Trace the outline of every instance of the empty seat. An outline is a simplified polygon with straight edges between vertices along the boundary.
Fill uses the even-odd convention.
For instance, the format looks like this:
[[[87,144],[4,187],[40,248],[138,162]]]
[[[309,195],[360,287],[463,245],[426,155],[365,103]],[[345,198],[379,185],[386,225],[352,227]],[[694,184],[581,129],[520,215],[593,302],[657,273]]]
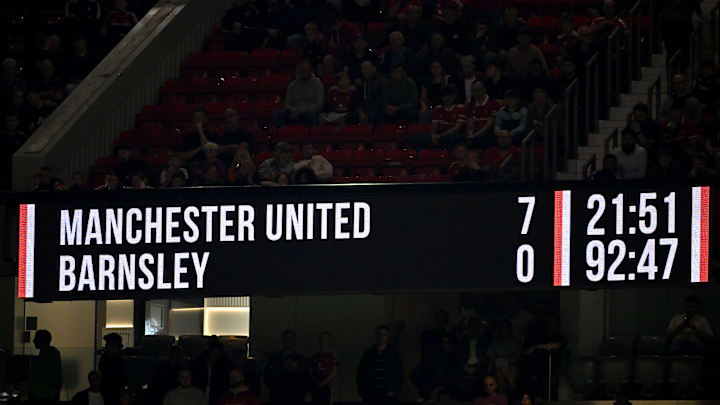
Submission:
[[[360,150],[358,151],[354,151],[350,156],[352,166],[357,167],[377,167],[381,166],[384,162],[384,155],[383,151],[373,150]]]
[[[308,139],[309,132],[309,128],[304,126],[296,125],[290,125],[279,128],[277,134],[273,137],[273,141],[278,142],[282,141],[294,143],[297,143],[305,141]]]
[[[398,178],[407,179],[409,175],[407,169],[403,167],[389,167],[387,168],[383,168],[381,172],[382,177],[383,176],[390,176],[394,178]]]
[[[640,391],[643,396],[651,397],[657,395],[665,381],[667,368],[667,357],[661,356],[638,356],[635,360],[633,368],[633,383],[640,387]]]
[[[601,351],[602,355],[609,356],[626,356],[632,354],[632,344],[630,338],[618,337],[608,337],[603,341]]]
[[[344,141],[353,141],[366,142],[370,140],[372,136],[373,132],[373,128],[371,125],[363,124],[359,124],[357,125],[349,125],[345,126],[342,130],[342,135],[340,139]]]
[[[141,342],[141,349],[144,355],[155,358],[168,355],[170,347],[175,343],[175,337],[170,335],[145,335]]]
[[[413,171],[417,175],[427,175],[436,176],[441,174],[441,170],[439,167],[431,166],[416,166]]]
[[[450,155],[448,151],[443,149],[424,149],[419,152],[415,159],[415,164],[421,166],[445,166],[449,164]]]
[[[261,76],[257,78],[256,85],[256,93],[268,93],[281,94],[285,93],[287,88],[290,83],[290,78],[288,75],[280,74],[271,75]]]
[[[217,101],[221,92],[221,87],[224,82],[220,81],[216,78],[200,78],[194,80],[190,92],[193,102],[198,103],[207,103]]]
[[[410,165],[414,158],[416,154],[415,150],[399,149],[395,150],[385,150],[384,155],[387,166],[405,166]]]
[[[594,391],[595,383],[595,360],[590,357],[576,357],[569,361],[567,368],[567,379],[574,392],[581,395],[581,399],[586,398]]]
[[[636,341],[635,346],[635,351],[637,355],[662,355],[666,354],[667,350],[667,338],[664,336],[639,336]]]
[[[174,104],[185,103],[191,87],[192,87],[192,81],[184,79],[168,79],[159,90],[160,100],[161,104]]]
[[[297,64],[299,63],[303,53],[299,50],[291,49],[286,49],[281,52],[280,57],[278,64],[278,67],[287,67],[290,72],[294,72]]]
[[[208,113],[209,119],[212,120],[224,120],[224,113],[227,108],[236,108],[235,103],[229,102],[224,102],[220,101],[218,102],[211,102],[204,105],[204,107]]]
[[[407,134],[408,136],[420,134],[429,134],[431,129],[431,125],[429,124],[412,124],[407,127]]]
[[[255,49],[250,52],[248,56],[248,74],[253,75],[263,75],[272,69],[280,60],[280,51],[273,49]]]
[[[181,335],[178,340],[178,346],[182,347],[184,355],[189,357],[194,358],[207,348],[207,337],[199,335]]]
[[[352,152],[347,150],[343,151],[330,150],[326,151],[319,151],[320,154],[332,163],[333,167],[340,167],[338,168],[347,167],[351,162]]]
[[[213,64],[215,71],[215,75],[219,77],[229,78],[241,76],[247,63],[248,53],[244,51],[225,51],[221,52],[218,52],[214,59]]]
[[[204,77],[208,76],[209,71],[212,67],[212,63],[214,52],[195,52],[187,55],[185,59],[181,64],[180,68],[183,78],[192,79]]]
[[[703,358],[699,356],[674,356],[670,358],[667,377],[672,386],[674,393],[680,397],[690,397],[697,391],[700,381]]]
[[[309,141],[314,142],[325,143],[334,142],[337,140],[339,133],[339,129],[334,126],[327,126],[316,126],[311,128],[309,137]]]
[[[406,138],[405,134],[406,132],[406,126],[402,125],[392,124],[383,124],[376,127],[372,137],[373,141],[404,141]]]
[[[552,35],[557,32],[558,26],[558,20],[556,17],[548,16],[539,17],[535,16],[537,17],[532,17],[527,20],[527,26],[529,29],[533,29],[542,31],[545,35]]]
[[[598,376],[600,384],[604,386],[608,395],[612,396],[617,393],[622,391],[630,383],[632,376],[632,359],[628,356],[603,356],[600,360],[599,371]]]
[[[129,389],[133,392],[137,392],[144,386],[149,384],[151,380],[153,371],[153,359],[148,356],[123,356],[123,360],[125,364],[127,380],[126,382]]]

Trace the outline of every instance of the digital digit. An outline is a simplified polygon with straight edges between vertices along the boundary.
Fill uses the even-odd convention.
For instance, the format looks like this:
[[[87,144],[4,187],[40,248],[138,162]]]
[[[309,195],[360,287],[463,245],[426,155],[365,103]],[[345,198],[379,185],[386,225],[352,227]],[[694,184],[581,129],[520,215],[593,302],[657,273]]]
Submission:
[[[640,259],[638,263],[637,270],[638,273],[647,273],[648,277],[648,280],[655,280],[655,275],[658,270],[655,259],[656,255],[656,248],[655,239],[649,239],[646,244]]]
[[[626,248],[625,243],[621,240],[616,239],[616,240],[611,241],[608,247],[608,255],[614,255],[617,249],[617,256],[609,268],[608,273],[608,281],[625,281],[625,274],[615,274],[616,269],[617,269],[624,259],[626,252]]]
[[[672,270],[674,260],[677,249],[678,243],[678,238],[661,238],[659,242],[660,246],[671,246],[669,251],[664,269],[663,275],[663,279],[666,280],[670,278]]]
[[[639,222],[639,228],[643,234],[651,234],[657,229],[657,209],[652,205],[648,205],[648,200],[652,200],[656,198],[658,194],[654,193],[641,193],[640,198],[640,202],[638,210],[639,216],[641,219]],[[649,218],[644,218],[649,215]]]
[[[618,196],[611,201],[616,207],[616,235],[621,235],[623,232],[623,220],[624,208],[623,204],[624,200],[624,196],[621,192]]]
[[[606,202],[604,197],[599,194],[594,194],[589,197],[587,204],[587,209],[591,210],[595,208],[596,204],[598,206],[597,210],[589,222],[587,228],[587,236],[598,236],[605,235],[605,231],[604,228],[596,228],[597,223],[603,214],[606,206]]]
[[[603,279],[605,271],[605,249],[603,243],[597,240],[593,240],[586,246],[586,263],[591,268],[585,271],[588,279],[593,282],[597,282]],[[594,271],[591,269],[593,268],[597,269]]]
[[[521,231],[521,235],[525,235],[528,233],[530,225],[535,204],[535,196],[523,196],[518,198],[518,203],[523,204],[528,204],[526,210],[524,219]]]
[[[523,244],[517,249],[516,260],[516,273],[518,281],[522,283],[527,283],[533,280],[534,274],[534,249],[528,244]],[[527,266],[524,265],[527,261]]]
[[[675,233],[675,192],[671,192],[668,196],[664,198],[664,202],[668,205],[668,219],[667,217],[668,231],[670,233]]]

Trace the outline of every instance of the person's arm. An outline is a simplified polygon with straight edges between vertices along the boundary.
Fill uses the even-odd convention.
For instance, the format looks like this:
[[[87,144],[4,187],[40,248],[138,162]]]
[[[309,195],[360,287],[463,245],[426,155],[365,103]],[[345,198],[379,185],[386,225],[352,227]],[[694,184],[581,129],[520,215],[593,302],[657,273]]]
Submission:
[[[310,112],[321,112],[323,107],[324,99],[324,87],[321,81],[318,78],[315,85],[313,89],[315,103],[308,108]]]
[[[533,51],[535,54],[535,59],[539,60],[542,66],[544,72],[548,72],[549,70],[544,56],[542,52],[537,46],[533,45]]]
[[[399,106],[399,111],[411,111],[416,109],[418,101],[418,94],[417,87],[414,81],[410,81],[409,84],[410,89],[409,90],[409,96],[405,103],[404,103]]]
[[[502,114],[501,116],[502,111],[503,110],[499,111],[494,122],[494,132],[497,136],[498,135],[502,129],[503,119]]]
[[[166,393],[163,399],[163,405],[173,405],[173,403],[171,397],[171,396],[173,392],[172,390]]]
[[[441,136],[453,133],[462,129],[466,122],[464,120],[458,119],[453,127],[442,133]]]
[[[333,167],[331,163],[327,159],[321,155],[316,155],[311,159],[311,163],[315,162],[315,166],[313,169],[316,175],[319,180],[325,180],[329,178],[333,175]]]
[[[687,326],[687,322],[683,320],[684,321],[678,322],[677,320],[678,316],[674,316],[671,320],[666,332],[667,337],[672,340]]]
[[[284,104],[284,108],[288,110],[294,110],[294,105],[296,104],[295,99],[294,82],[291,82],[286,91],[285,99]]]
[[[297,171],[301,169],[309,167],[311,164],[311,159],[304,159],[294,163],[294,171]]]
[[[519,110],[521,118],[519,124],[514,129],[510,131],[511,135],[514,137],[524,134],[527,128],[527,110],[524,106]]]
[[[482,134],[494,126],[495,118],[493,117],[489,117],[486,124],[472,135],[474,137]]]
[[[337,366],[333,365],[333,367],[329,375],[325,379],[318,383],[318,386],[325,386],[332,382],[334,379],[337,373]]]

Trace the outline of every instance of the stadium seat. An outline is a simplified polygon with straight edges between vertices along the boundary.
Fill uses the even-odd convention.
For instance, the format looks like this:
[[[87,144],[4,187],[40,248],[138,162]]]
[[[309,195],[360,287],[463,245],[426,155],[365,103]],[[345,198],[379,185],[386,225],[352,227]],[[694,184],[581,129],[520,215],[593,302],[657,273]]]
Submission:
[[[141,342],[141,349],[144,355],[155,358],[168,355],[170,347],[174,345],[175,341],[175,337],[170,335],[145,335]]]
[[[194,79],[190,90],[190,94],[194,103],[207,103],[217,101],[220,95],[223,82],[218,80],[217,78],[200,78],[198,79]]]
[[[309,136],[309,128],[304,126],[296,125],[290,125],[278,129],[277,134],[272,138],[273,142],[281,142],[281,141],[293,143],[300,143],[308,140]]]
[[[567,368],[567,374],[568,382],[575,394],[580,394],[582,399],[588,398],[595,389],[595,360],[590,357],[576,357],[569,361]]]
[[[598,377],[599,382],[605,389],[607,395],[611,397],[615,394],[622,391],[630,383],[632,376],[632,359],[628,356],[603,356],[600,360]]]
[[[181,347],[183,350],[184,355],[189,357],[194,358],[207,348],[207,337],[200,335],[181,335],[178,340],[177,345]]]
[[[161,104],[176,104],[185,103],[191,87],[192,87],[192,80],[172,78],[165,81],[164,85],[159,89],[160,101]]]
[[[232,77],[226,79],[224,85],[220,87],[223,99],[227,101],[232,101],[236,102],[248,98],[248,96],[253,95],[256,91],[256,78],[252,77]],[[242,99],[238,100],[238,98]]]
[[[340,168],[347,167],[352,161],[351,157],[352,153],[351,151],[343,151],[332,150],[328,151],[318,151],[323,156],[336,167]]]
[[[617,337],[608,337],[603,341],[601,350],[601,354],[605,356],[626,356],[632,354],[632,345],[631,340],[627,338]]]
[[[667,338],[664,336],[639,336],[636,341],[635,346],[635,353],[638,355],[662,355],[666,354],[667,350]]]
[[[373,132],[373,128],[371,125],[363,124],[357,125],[348,125],[343,127],[341,136],[338,140],[344,141],[348,141],[365,142],[369,141],[372,136]]]
[[[192,79],[200,78],[209,76],[210,70],[212,67],[212,63],[215,53],[213,52],[195,52],[188,54],[183,62],[181,62],[180,70],[183,78]]]
[[[248,57],[248,53],[244,51],[224,51],[222,52],[218,52],[214,59],[213,64],[216,76],[227,79],[241,76],[246,66]]]
[[[252,103],[237,103],[236,107],[238,111],[240,120],[248,120],[252,119],[255,120],[259,119],[260,115],[258,109],[258,104],[250,102]]]
[[[373,150],[360,150],[358,151],[353,151],[350,157],[351,163],[353,167],[378,167],[384,164],[384,155],[383,151]]]
[[[541,31],[545,35],[551,36],[555,34],[558,30],[558,18],[551,16],[547,16],[539,17],[535,16],[528,19],[527,22],[527,26],[529,29],[533,29]]]
[[[153,372],[153,359],[148,356],[123,356],[123,360],[125,364],[127,377],[126,384],[131,392],[137,392],[150,383]]]
[[[657,395],[665,381],[667,369],[667,357],[659,356],[637,356],[634,362],[633,371],[633,383],[639,387],[642,395],[646,397],[652,397]]]
[[[248,56],[247,71],[249,75],[253,75],[260,76],[269,73],[273,67],[277,65],[280,59],[280,51],[273,49],[255,49],[250,52]]]
[[[310,133],[308,140],[311,142],[324,143],[331,143],[337,141],[339,133],[339,128],[334,126],[324,125],[322,126],[316,126],[311,128]]]
[[[670,358],[668,373],[668,382],[671,384],[674,394],[679,397],[686,398],[691,397],[698,389],[701,374],[703,358],[699,356],[674,356]]]
[[[371,147],[373,149],[384,150],[386,151],[399,149],[400,147],[399,143],[398,142],[390,141],[374,141],[376,142],[372,142]]]
[[[519,14],[522,17],[530,16],[541,10],[543,6],[544,0],[505,0],[504,3],[506,5],[512,5],[518,8]]]
[[[202,106],[199,104],[184,104],[174,104],[169,107],[167,115],[167,120],[171,122],[176,121],[192,121],[192,115],[195,110]]]
[[[282,73],[294,76],[297,64],[299,63],[302,57],[302,52],[298,50],[290,49],[286,49],[281,52],[279,60],[277,66],[277,73]]]
[[[257,165],[259,165],[266,160],[272,158],[274,155],[272,151],[264,151],[266,152],[262,152],[256,153],[255,157],[255,161]]]
[[[374,48],[382,48],[387,41],[387,37],[392,27],[391,23],[387,22],[369,22],[366,27],[366,33],[368,40],[370,46]]]
[[[356,167],[354,168],[350,168],[349,171],[349,175],[352,177],[369,177],[376,176],[375,170],[374,168],[360,167]]]
[[[417,153],[413,150],[401,149],[403,150],[385,150],[384,154],[386,166],[407,166],[411,164]]]
[[[116,167],[119,162],[118,158],[114,156],[106,156],[108,157],[103,157],[96,159],[94,167],[99,170],[111,171]]]
[[[256,98],[261,101],[273,101],[278,98],[281,99],[287,88],[290,83],[290,79],[289,76],[282,74],[278,74],[274,75],[259,76],[256,82]]]
[[[402,125],[392,124],[383,124],[376,127],[373,133],[372,138],[373,141],[404,141],[407,139],[405,135],[406,131],[406,126]]]
[[[416,166],[413,170],[416,175],[424,175],[437,176],[441,174],[441,170],[439,167],[431,166],[422,166],[418,167]]]
[[[231,102],[216,101],[218,102],[210,102],[202,106],[207,110],[209,119],[212,120],[224,120],[224,113],[227,108],[236,108],[236,104]]]
[[[354,151],[358,151],[365,150],[365,143],[363,142],[339,142],[338,145],[338,149],[343,150]]]
[[[122,132],[118,138],[114,142],[114,148],[125,147],[130,149],[137,148],[142,148],[144,139],[146,135],[146,132],[141,130],[127,130]]]
[[[401,178],[406,179],[410,176],[406,168],[402,167],[389,167],[387,168],[383,168],[381,171],[381,175],[384,176],[391,176],[394,178]]]
[[[417,123],[419,124],[410,124],[407,128],[407,136],[409,137],[412,135],[425,134],[429,134],[431,129],[431,125],[429,124],[421,124]]]
[[[574,26],[576,29],[580,27],[589,25],[590,21],[588,17],[580,15],[576,15],[574,18]]]
[[[443,167],[449,165],[450,160],[450,156],[448,151],[443,149],[424,149],[419,152],[415,159],[415,165],[422,166],[441,166]]]
[[[543,9],[545,14],[560,15],[563,13],[570,12],[575,8],[575,0],[546,0]]]

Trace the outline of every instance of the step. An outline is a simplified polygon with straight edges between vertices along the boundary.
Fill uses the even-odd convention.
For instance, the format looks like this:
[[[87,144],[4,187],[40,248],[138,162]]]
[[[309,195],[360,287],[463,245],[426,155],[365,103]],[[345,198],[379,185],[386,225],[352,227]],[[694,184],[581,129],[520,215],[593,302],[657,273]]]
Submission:
[[[618,121],[618,120],[598,120],[598,126],[600,130],[599,133],[608,133],[608,129],[611,131],[617,128],[624,128],[627,123],[626,119]]]
[[[667,73],[667,71],[665,67],[664,66],[660,67],[652,66],[654,67],[641,67],[641,69],[642,79],[645,80],[650,77],[653,76],[661,76],[659,77],[665,78]]]
[[[663,54],[653,54],[652,56],[651,63],[652,67],[665,67],[666,65],[666,60],[667,58],[665,52],[661,53]]]
[[[588,138],[588,146],[602,146],[609,135],[609,133],[591,133]]]
[[[628,117],[632,111],[632,107],[625,107],[619,106],[621,107],[611,107],[609,116],[610,120],[617,121],[623,121],[627,122]]]
[[[579,179],[577,173],[571,172],[558,172],[556,176],[556,180],[577,180]]]
[[[631,93],[639,95],[647,94],[649,88],[653,85],[654,81],[658,76],[657,75],[649,77],[648,79],[643,78],[643,80],[639,81],[632,81],[631,86]]]
[[[590,146],[580,146],[578,149],[578,154],[581,155],[603,154],[604,152],[604,146],[592,145]]]

